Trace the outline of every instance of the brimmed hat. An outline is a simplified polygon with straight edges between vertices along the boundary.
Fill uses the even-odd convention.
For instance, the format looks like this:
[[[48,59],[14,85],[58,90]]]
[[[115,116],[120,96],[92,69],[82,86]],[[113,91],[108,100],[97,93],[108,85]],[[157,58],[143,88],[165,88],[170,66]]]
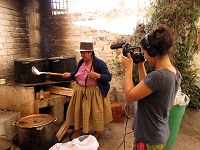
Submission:
[[[77,51],[93,51],[97,50],[97,49],[93,47],[93,42],[91,41],[81,41],[80,44],[80,49],[78,50],[74,50]]]

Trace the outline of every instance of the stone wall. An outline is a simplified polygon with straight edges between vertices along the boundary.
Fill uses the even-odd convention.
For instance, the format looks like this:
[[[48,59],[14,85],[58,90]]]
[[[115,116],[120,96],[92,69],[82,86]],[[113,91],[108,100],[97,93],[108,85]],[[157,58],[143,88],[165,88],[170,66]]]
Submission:
[[[90,27],[73,24],[77,21],[86,21],[97,20],[101,17],[102,19],[102,14],[97,12],[93,13],[84,13],[53,15],[50,8],[51,2],[50,0],[15,0],[17,1],[9,0],[0,0],[0,34],[0,78],[5,78],[14,81],[14,59],[29,57],[45,57],[45,58],[61,56],[76,56],[77,61],[81,59],[80,54],[74,51],[75,49],[79,49],[80,40],[93,40],[95,48],[97,48],[96,56],[104,60],[107,64],[109,69],[113,76],[111,83],[111,88],[109,95],[111,101],[124,101],[123,88],[123,69],[120,63],[121,53],[110,49],[111,43],[124,41],[131,42],[132,38],[130,35],[124,35],[106,30],[100,30]],[[195,60],[198,68],[199,56],[198,54]],[[120,16],[124,15],[122,11],[120,15]],[[116,20],[118,16],[114,16]],[[100,20],[98,24],[102,24]],[[126,14],[129,11],[125,11]],[[111,19],[106,21],[112,21]]]
[[[95,52],[96,56],[104,60],[108,64],[109,69],[113,76],[111,83],[111,89],[109,93],[109,98],[110,96],[111,101],[125,101],[123,93],[123,69],[120,64],[121,60],[121,53],[116,53],[116,51],[110,49],[110,44],[117,41],[120,42],[125,41],[130,42],[134,42],[133,33],[130,33],[130,35],[125,35],[119,34],[106,30],[98,30],[94,28],[75,24],[74,22],[88,22],[97,20],[101,18],[102,14],[97,12],[93,13],[82,13],[70,14],[52,15],[50,9],[50,5],[48,0],[43,0],[45,1],[40,1],[40,8],[42,9],[41,14],[41,51],[44,57],[65,56],[77,56],[77,61],[81,59],[80,54],[74,51],[75,49],[79,49],[79,44],[81,40],[90,40],[94,41],[94,45],[99,51]],[[123,11],[121,15],[125,15],[126,11]],[[104,18],[107,21],[113,21],[106,18]],[[195,59],[195,63],[198,62],[198,59]],[[117,17],[115,15],[115,20]],[[98,23],[101,24],[101,22]],[[199,58],[199,56],[196,57]]]
[[[0,85],[1,89],[0,96],[0,102],[1,104],[0,109],[9,110],[13,110],[20,111],[22,116],[24,116],[29,115],[34,113],[35,98],[35,94],[34,87],[25,87],[14,85]]]
[[[40,44],[41,40],[40,35],[40,17],[39,8],[39,4],[38,0],[29,0],[27,5],[27,11],[29,15],[28,18],[27,22],[29,27],[29,34],[30,50],[30,54],[31,52],[30,56],[32,57],[39,58],[37,57],[42,57],[41,51],[40,48]]]
[[[98,49],[98,51],[95,51],[95,55],[100,58],[104,60],[107,64],[109,69],[113,76],[111,83],[111,89],[109,93],[109,98],[110,96],[111,101],[124,101],[123,90],[123,73],[123,69],[120,64],[121,60],[121,52],[117,53],[115,50],[111,50],[110,47],[111,43],[116,42],[120,42],[125,41],[130,42],[130,35],[124,35],[116,33],[106,30],[98,30],[94,28],[74,24],[74,22],[81,21],[90,21],[94,19],[100,19],[97,17],[102,16],[102,14],[90,13],[65,14],[57,15],[52,15],[49,9],[50,6],[47,0],[43,1],[40,1],[42,11],[41,11],[41,51],[43,54],[43,56],[49,58],[49,57],[70,56],[76,56],[78,62],[81,58],[79,52],[75,52],[75,50],[80,48],[80,40],[92,40],[94,43],[94,47]]]
[[[197,34],[198,38],[197,39],[198,48],[197,53],[194,57],[194,66],[197,70],[196,84],[200,89],[200,21],[199,19]]]
[[[0,26],[0,78],[4,78],[8,81],[14,81],[14,60],[16,59],[30,57],[40,57],[40,52],[39,47],[38,49],[40,43],[39,30],[39,19],[40,21],[38,14],[38,9],[39,5],[37,5],[37,1],[29,0],[31,1],[21,0],[15,0],[17,1],[9,0],[0,0],[0,21],[1,19]]]
[[[1,0],[0,3],[0,20],[1,18],[0,27],[0,77],[3,78],[12,78],[13,76],[13,61],[15,58],[26,57],[30,56],[29,35],[29,29],[27,24],[27,20],[28,14],[25,8],[26,8],[26,4],[27,5],[25,0],[22,0],[19,6],[19,1],[15,1],[7,0],[5,1]]]

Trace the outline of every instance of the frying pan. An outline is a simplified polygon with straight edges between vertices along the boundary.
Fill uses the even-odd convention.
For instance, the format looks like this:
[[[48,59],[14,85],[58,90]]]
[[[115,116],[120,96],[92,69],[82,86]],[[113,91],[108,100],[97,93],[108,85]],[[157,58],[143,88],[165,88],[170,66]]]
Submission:
[[[33,66],[32,67],[32,73],[36,75],[46,74],[49,75],[62,76],[64,75],[61,73],[45,72],[41,72]]]

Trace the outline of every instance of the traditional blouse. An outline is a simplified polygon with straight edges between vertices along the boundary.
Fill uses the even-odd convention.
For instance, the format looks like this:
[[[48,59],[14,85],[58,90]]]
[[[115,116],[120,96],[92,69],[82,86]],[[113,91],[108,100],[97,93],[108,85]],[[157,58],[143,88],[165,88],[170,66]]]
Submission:
[[[80,67],[78,71],[75,76],[76,80],[77,81],[79,85],[84,86],[85,86],[85,80],[87,76],[87,73],[91,71],[95,71],[94,70],[93,66],[91,69],[92,62],[88,65],[86,67],[85,63],[85,61]],[[96,79],[88,77],[86,82],[86,86],[88,86],[97,85],[97,83]]]

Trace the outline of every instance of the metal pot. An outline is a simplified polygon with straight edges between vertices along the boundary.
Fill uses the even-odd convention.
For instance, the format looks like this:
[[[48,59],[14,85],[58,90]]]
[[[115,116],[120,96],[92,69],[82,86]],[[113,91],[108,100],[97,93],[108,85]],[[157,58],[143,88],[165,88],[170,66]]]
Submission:
[[[44,58],[20,58],[22,59],[18,59],[14,60],[14,61],[15,79],[16,83],[23,84],[32,84],[44,82],[46,81],[46,75],[42,74],[44,75],[37,76],[32,73],[32,66],[34,66],[40,70],[40,71],[44,71],[44,72],[48,71],[48,60]]]
[[[49,64],[50,72],[56,72],[58,73],[71,72],[75,71],[76,67],[77,67],[76,58],[77,57],[51,57],[53,58],[48,58]],[[70,78],[65,78],[58,76],[51,76],[50,80],[51,79],[53,81],[68,81],[73,79]]]
[[[13,124],[16,125],[18,128],[18,132],[19,148],[22,150],[47,150],[51,147],[56,143],[56,133],[54,132],[54,128],[55,126],[53,122],[57,121],[56,120],[52,115],[46,114],[35,114],[27,116],[21,118]]]

